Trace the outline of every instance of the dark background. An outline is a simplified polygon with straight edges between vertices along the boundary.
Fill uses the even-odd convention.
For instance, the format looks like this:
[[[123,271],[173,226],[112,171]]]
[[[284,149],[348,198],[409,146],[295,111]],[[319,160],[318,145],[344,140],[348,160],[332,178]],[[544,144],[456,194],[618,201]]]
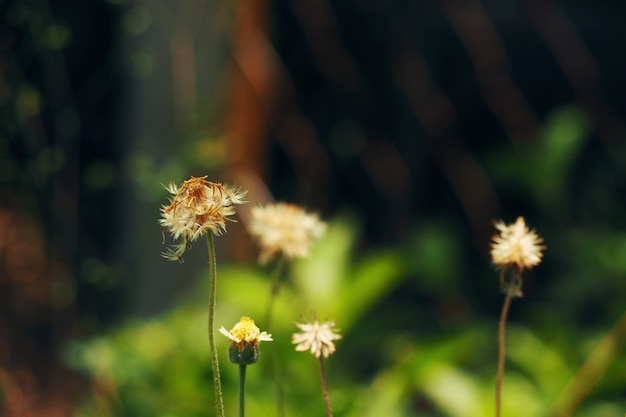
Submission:
[[[548,249],[540,278],[529,277],[525,303],[512,317],[551,299],[556,317],[594,327],[611,324],[623,307],[626,265],[625,205],[626,9],[622,1],[338,1],[209,2],[45,1],[5,0],[0,3],[0,379],[7,415],[67,415],[72,406],[71,393],[78,378],[59,361],[57,349],[72,336],[93,334],[120,323],[129,315],[149,316],[167,309],[176,294],[194,281],[161,262],[158,208],[166,200],[161,184],[203,174],[251,189],[250,201],[272,198],[300,203],[328,218],[348,210],[364,229],[357,250],[407,244],[407,230],[430,222],[447,224],[465,244],[465,269],[457,281],[467,309],[496,317],[502,300],[494,284],[481,279],[488,270],[488,243],[495,217],[511,221],[523,214],[545,239]],[[407,280],[384,303],[412,308],[416,299],[438,304],[447,294],[429,295]],[[222,249],[228,261],[253,260],[256,253],[235,229],[235,242]]]

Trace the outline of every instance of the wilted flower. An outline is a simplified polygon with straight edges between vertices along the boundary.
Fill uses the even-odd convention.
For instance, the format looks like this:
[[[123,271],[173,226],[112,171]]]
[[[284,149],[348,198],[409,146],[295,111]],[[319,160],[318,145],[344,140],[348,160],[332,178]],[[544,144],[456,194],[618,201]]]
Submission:
[[[226,230],[226,223],[235,212],[235,205],[244,203],[243,199],[246,193],[224,185],[206,180],[206,176],[192,177],[179,187],[172,183],[165,187],[173,196],[170,200],[170,204],[161,206],[162,217],[160,223],[165,231],[166,228],[175,240],[182,238],[181,242],[170,248],[163,256],[171,260],[180,260],[183,254],[193,241],[207,232],[211,232],[218,235]]]
[[[336,321],[319,323],[314,314],[312,322],[300,323],[294,323],[304,333],[297,333],[292,335],[292,343],[297,344],[296,351],[305,351],[310,350],[311,354],[318,358],[322,355],[326,358],[336,350],[333,340],[338,340],[342,338],[341,334],[334,333],[333,328],[337,322]]]
[[[223,326],[218,330],[232,341],[229,350],[229,357],[232,362],[238,364],[251,364],[256,362],[259,356],[258,347],[261,341],[273,341],[272,336],[265,331],[261,332],[252,319],[244,316],[240,320],[229,332]]]
[[[491,250],[492,261],[496,266],[503,267],[507,267],[516,266],[520,272],[533,267],[540,263],[543,255],[542,252],[546,247],[542,245],[543,239],[537,235],[535,230],[529,230],[525,223],[524,218],[520,216],[514,224],[507,225],[501,220],[494,223],[495,228],[500,232],[492,237]]]
[[[288,258],[306,257],[313,242],[322,236],[326,228],[326,224],[320,220],[317,214],[308,213],[302,208],[294,204],[279,203],[263,206],[258,206],[251,209],[251,215],[249,227],[249,231],[258,241],[261,248],[260,261],[265,262],[272,258],[276,253],[281,252]]]

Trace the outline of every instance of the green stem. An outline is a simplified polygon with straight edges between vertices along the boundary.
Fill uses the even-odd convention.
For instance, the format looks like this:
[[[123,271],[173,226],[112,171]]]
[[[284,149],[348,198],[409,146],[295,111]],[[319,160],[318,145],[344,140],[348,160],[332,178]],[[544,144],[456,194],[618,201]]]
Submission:
[[[210,232],[206,232],[210,269],[210,286],[209,301],[208,324],[208,332],[213,374],[215,394],[216,408],[218,417],[225,417],[224,408],[222,396],[221,383],[217,350],[215,345],[214,332],[214,318],[216,301],[217,275],[216,258],[213,234]]]
[[[239,366],[239,417],[245,417],[245,385],[246,373],[247,365],[241,363]]]
[[[511,282],[507,284],[505,301],[503,305],[499,324],[498,341],[498,369],[496,385],[495,417],[500,417],[501,413],[501,405],[502,387],[504,375],[505,357],[505,335],[506,321],[511,301],[514,295],[519,293],[520,289],[521,281],[520,271],[517,271]]]
[[[282,371],[280,365],[279,355],[278,348],[276,344],[272,344],[272,357],[274,377],[276,389],[277,415],[279,417],[285,417],[284,397],[284,393],[282,381]]]
[[[322,387],[326,410],[327,417],[332,417],[332,413],[329,396],[327,384],[327,380],[326,375],[324,363],[323,356],[320,356],[319,358]]]
[[[271,331],[272,318],[273,314],[273,305],[276,298],[279,292],[280,280],[281,275],[284,264],[284,256],[280,255],[277,261],[276,266],[272,275],[272,280],[270,289],[270,293],[268,299],[266,309],[264,326],[267,331]]]
[[[279,292],[280,280],[281,274],[285,263],[284,256],[281,255],[278,259],[274,270],[272,276],[270,291],[266,308],[265,319],[264,325],[268,332],[270,331],[273,315],[273,304]],[[282,382],[282,375],[279,360],[279,356],[276,344],[272,344],[272,356],[274,379],[276,391],[277,413],[279,417],[285,417],[284,400],[284,392]]]
[[[512,296],[508,290],[502,310],[499,327],[498,342],[498,368],[496,386],[496,408],[495,413],[496,417],[500,417],[501,413],[501,394],[504,372],[505,344],[504,337],[505,331],[506,319]]]
[[[552,406],[549,416],[556,416],[561,417],[573,415],[577,408],[588,395],[611,365],[623,351],[622,346],[626,340],[626,312],[624,312],[612,329],[602,338],[573,377]]]

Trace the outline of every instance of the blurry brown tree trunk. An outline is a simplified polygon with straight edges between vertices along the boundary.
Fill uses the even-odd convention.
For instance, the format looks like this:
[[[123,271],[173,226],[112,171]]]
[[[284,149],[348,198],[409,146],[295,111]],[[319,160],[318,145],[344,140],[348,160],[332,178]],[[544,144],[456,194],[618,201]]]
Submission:
[[[264,176],[267,170],[265,159],[261,156],[266,152],[269,127],[274,114],[276,89],[276,74],[272,49],[267,37],[270,22],[267,0],[241,0],[235,19],[235,29],[233,45],[233,62],[228,79],[225,115],[225,131],[228,147],[228,169],[239,181],[246,181],[243,175],[257,174]]]
[[[268,133],[275,110],[277,78],[274,61],[274,53],[268,39],[268,30],[271,25],[268,8],[269,4],[268,0],[241,0],[235,18],[232,53],[232,64],[227,81],[224,130],[228,149],[227,176],[243,189],[248,190],[248,201],[266,202],[269,198],[262,179],[267,175],[267,165],[265,155],[267,151]],[[233,236],[235,256],[250,257],[252,249],[247,239],[238,239]],[[245,221],[246,212],[245,208],[240,212]]]

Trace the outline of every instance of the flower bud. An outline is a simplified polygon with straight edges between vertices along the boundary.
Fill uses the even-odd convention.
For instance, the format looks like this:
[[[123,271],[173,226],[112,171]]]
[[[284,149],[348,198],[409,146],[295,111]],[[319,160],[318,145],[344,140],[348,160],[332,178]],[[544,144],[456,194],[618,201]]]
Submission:
[[[259,352],[258,348],[261,341],[273,341],[271,335],[266,332],[261,332],[259,328],[255,325],[253,320],[248,317],[242,317],[238,323],[228,332],[223,326],[219,330],[222,334],[229,338],[231,342],[228,351],[229,355],[229,359],[232,363],[242,365],[249,365],[257,362],[259,358]]]
[[[253,364],[257,362],[259,358],[259,352],[258,345],[247,344],[245,345],[239,346],[235,344],[231,344],[228,349],[229,359],[231,363],[242,365],[248,365]]]

